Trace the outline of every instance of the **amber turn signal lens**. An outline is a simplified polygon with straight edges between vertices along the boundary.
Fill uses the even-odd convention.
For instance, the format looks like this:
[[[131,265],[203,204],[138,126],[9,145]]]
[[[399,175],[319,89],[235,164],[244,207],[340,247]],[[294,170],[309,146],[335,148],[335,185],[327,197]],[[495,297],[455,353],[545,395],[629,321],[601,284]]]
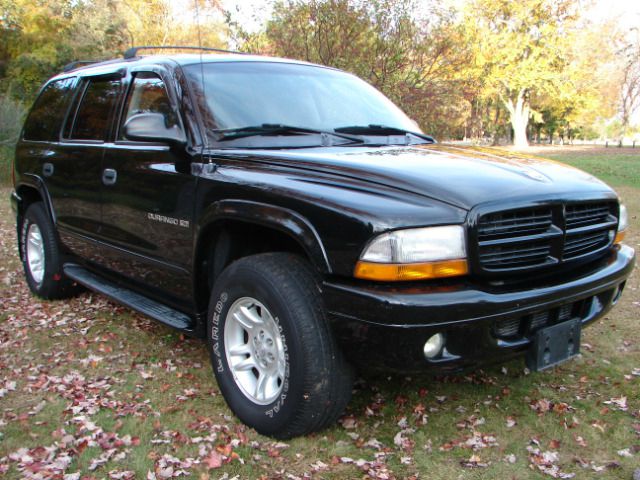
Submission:
[[[622,242],[624,240],[626,231],[618,231],[616,235],[614,240],[614,244],[618,244]]]
[[[381,281],[406,281],[428,279],[441,278],[464,275],[468,273],[468,267],[466,259],[458,259],[436,262],[400,264],[388,264],[360,261],[356,264],[354,275],[356,278]]]

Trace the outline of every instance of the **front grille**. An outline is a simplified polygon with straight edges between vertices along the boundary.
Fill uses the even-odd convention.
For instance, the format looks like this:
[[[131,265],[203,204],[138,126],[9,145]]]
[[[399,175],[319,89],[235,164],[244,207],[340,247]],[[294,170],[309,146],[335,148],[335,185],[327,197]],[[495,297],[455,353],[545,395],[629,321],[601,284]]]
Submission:
[[[496,321],[494,324],[494,335],[498,337],[503,338],[514,337],[520,333],[520,329],[521,319],[517,317]]]
[[[485,267],[490,268],[507,268],[537,265],[544,263],[550,254],[550,246],[544,242],[532,242],[527,244],[511,245],[501,245],[483,248],[482,262]]]
[[[601,223],[606,221],[608,216],[611,212],[611,205],[606,203],[597,203],[593,204],[588,204],[566,205],[566,225],[568,229],[575,228],[586,225],[591,225]]]
[[[478,234],[482,239],[499,238],[520,235],[529,235],[544,232],[552,225],[552,212],[551,208],[535,208],[504,212],[497,212],[483,216],[482,221],[478,227]]]
[[[569,320],[572,316],[573,311],[576,309],[576,305],[572,304],[567,304],[559,308],[558,315],[558,321],[562,322],[563,321]]]
[[[593,232],[568,236],[565,241],[563,252],[564,259],[574,258],[598,249],[609,244],[611,238],[608,230]]]
[[[589,298],[570,303],[551,309],[539,311],[534,313],[519,317],[514,317],[498,320],[493,323],[493,333],[495,337],[506,339],[517,337],[523,335],[529,335],[543,328],[575,318],[584,318],[588,312],[593,301],[594,296]]]
[[[543,312],[538,312],[531,315],[529,322],[529,330],[533,331],[537,330],[547,325],[549,322],[551,311],[541,311]]]
[[[548,205],[514,209],[487,213],[479,217],[476,230],[478,265],[480,271],[489,272],[522,271],[584,257],[605,250],[612,242],[617,224],[617,205],[615,201],[605,202],[592,202],[556,203]]]

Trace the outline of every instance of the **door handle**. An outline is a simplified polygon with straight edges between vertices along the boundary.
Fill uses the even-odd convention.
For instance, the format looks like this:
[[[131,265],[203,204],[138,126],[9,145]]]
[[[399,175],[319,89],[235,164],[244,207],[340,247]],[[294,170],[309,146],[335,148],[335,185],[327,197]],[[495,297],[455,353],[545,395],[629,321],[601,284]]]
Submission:
[[[117,179],[117,171],[113,169],[104,169],[103,172],[102,176],[102,180],[103,184],[109,186],[109,185],[113,185],[116,183]]]
[[[48,177],[52,176],[54,172],[54,165],[51,163],[44,163],[42,169],[43,176]]]
[[[43,149],[38,149],[40,148],[36,149],[31,149],[27,151],[28,155],[34,158],[46,158],[55,155],[55,151],[51,150]]]

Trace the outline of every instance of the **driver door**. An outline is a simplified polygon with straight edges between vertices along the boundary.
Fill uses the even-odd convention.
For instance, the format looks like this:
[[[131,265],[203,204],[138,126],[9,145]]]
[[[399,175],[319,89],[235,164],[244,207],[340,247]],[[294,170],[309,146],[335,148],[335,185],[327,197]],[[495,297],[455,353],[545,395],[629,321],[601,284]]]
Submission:
[[[191,297],[191,257],[193,229],[192,217],[196,177],[177,168],[183,160],[180,152],[173,151],[168,145],[127,140],[123,135],[123,126],[130,117],[138,113],[162,113],[168,126],[181,125],[177,108],[170,100],[167,90],[167,84],[157,72],[139,71],[132,74],[115,141],[105,148],[103,163],[103,178],[109,179],[101,185],[103,202],[102,215],[102,239],[105,245],[105,266],[135,284],[145,285],[145,292],[177,307],[187,305]]]

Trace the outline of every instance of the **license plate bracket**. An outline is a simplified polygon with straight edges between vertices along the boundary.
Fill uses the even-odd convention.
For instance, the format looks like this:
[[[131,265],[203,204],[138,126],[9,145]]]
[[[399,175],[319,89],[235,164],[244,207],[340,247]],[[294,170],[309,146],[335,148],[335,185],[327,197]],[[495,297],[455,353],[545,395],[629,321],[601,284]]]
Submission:
[[[538,330],[534,335],[532,344],[527,353],[526,360],[527,367],[532,371],[539,371],[553,367],[570,359],[578,355],[580,351],[581,323],[581,319],[573,319]]]

